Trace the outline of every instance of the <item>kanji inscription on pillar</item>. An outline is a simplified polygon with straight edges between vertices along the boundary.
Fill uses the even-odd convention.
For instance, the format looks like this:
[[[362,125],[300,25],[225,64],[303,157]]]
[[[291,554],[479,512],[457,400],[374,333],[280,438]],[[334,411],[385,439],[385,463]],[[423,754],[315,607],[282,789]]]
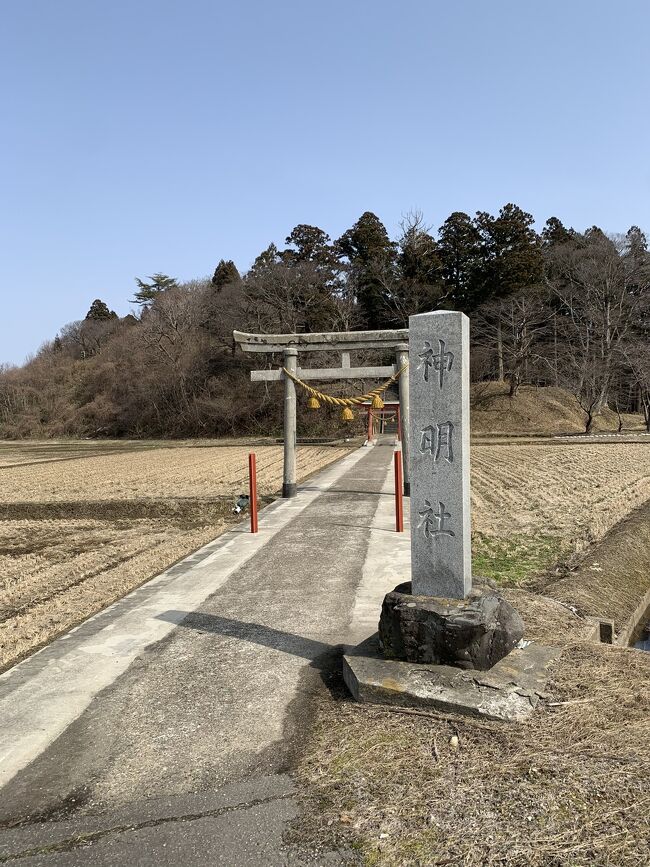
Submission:
[[[449,311],[438,311],[411,316],[409,320],[409,376],[410,410],[409,426],[411,485],[410,490],[413,594],[462,599],[471,591],[471,545],[469,439],[469,320],[463,313]]]

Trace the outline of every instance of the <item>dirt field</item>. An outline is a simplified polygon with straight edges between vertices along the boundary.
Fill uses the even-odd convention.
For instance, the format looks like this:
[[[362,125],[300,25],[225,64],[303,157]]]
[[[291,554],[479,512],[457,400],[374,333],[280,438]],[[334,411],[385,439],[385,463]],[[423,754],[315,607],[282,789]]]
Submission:
[[[95,455],[82,458],[72,449],[75,459],[70,459],[64,450],[56,454],[56,460],[46,462],[42,457],[38,465],[21,465],[20,448],[15,445],[16,455],[8,451],[7,460],[14,463],[1,471],[0,503],[103,501],[107,500],[209,498],[232,496],[247,490],[247,456],[250,448],[241,446],[215,447],[177,445],[157,448],[136,445],[136,450],[116,450],[106,453],[102,444]],[[257,458],[258,489],[261,496],[272,494],[281,486],[283,453],[282,446],[255,446]],[[323,446],[302,446],[297,452],[297,475],[302,478],[346,453],[348,449]]]
[[[627,514],[650,498],[650,443],[567,443],[555,441],[539,441],[538,443],[474,444],[472,448],[472,504],[474,569],[476,573],[516,584],[548,568],[559,560],[566,561],[600,538]]]
[[[557,534],[573,541],[577,547],[601,536],[627,513],[650,497],[650,443],[551,444],[498,446],[486,445],[474,446],[472,453],[472,485],[474,529],[478,532],[496,536],[509,536],[515,533],[540,533]]]
[[[78,443],[28,444],[1,443],[0,452],[0,670],[115,600],[185,555],[213,539],[234,520],[230,509],[238,493],[247,491],[247,446],[159,445],[143,443]],[[282,475],[282,447],[256,446],[259,494],[263,497],[278,491]],[[348,453],[348,447],[302,446],[297,461],[298,478],[303,478]]]
[[[83,457],[92,457],[102,454],[117,454],[148,449],[154,447],[160,447],[160,443],[156,444],[150,441],[86,441],[82,440],[22,441],[0,441],[0,469],[20,465],[28,465],[36,463],[47,463],[60,460],[72,460]]]

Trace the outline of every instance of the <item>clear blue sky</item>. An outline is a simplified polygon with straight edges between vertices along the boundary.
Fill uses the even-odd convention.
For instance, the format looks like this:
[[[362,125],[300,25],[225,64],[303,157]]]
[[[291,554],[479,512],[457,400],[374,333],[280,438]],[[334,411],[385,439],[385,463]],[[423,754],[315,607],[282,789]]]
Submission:
[[[540,226],[551,214],[580,229],[596,223],[607,231],[625,231],[632,223],[650,231],[649,165],[650,5],[644,0],[544,0],[401,0],[277,0],[0,0],[0,84],[2,119],[0,142],[0,361],[20,362],[69,320],[83,318],[93,298],[100,297],[122,315],[129,310],[135,278],[161,271],[183,280],[210,274],[220,258],[232,258],[243,271],[271,240],[279,244],[297,223],[313,223],[336,238],[366,210],[375,211],[393,235],[403,214],[417,208],[436,229],[453,210],[493,212],[510,200],[533,213]]]

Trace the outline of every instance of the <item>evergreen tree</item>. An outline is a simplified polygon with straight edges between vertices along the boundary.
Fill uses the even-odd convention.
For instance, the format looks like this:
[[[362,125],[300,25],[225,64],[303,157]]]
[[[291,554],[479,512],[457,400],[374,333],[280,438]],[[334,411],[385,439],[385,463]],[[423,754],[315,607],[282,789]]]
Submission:
[[[624,242],[622,242],[622,257],[628,277],[628,291],[635,295],[645,293],[650,283],[650,254],[648,250],[648,242],[646,236],[638,226],[632,226],[626,233]],[[647,303],[644,308],[644,315],[639,319],[638,328],[644,332],[644,342],[647,342],[647,338],[650,331],[650,311]]]
[[[281,255],[284,262],[291,264],[295,262],[311,262],[321,267],[335,269],[337,265],[336,255],[329,235],[319,228],[305,224],[298,224],[285,239],[286,244],[291,245],[292,249],[285,249]]]
[[[562,362],[559,369],[560,381],[573,391],[586,414],[586,430],[590,429],[594,416],[621,390],[620,379],[628,376],[632,357],[630,346],[647,345],[643,327],[649,320],[650,306],[649,302],[650,272],[643,254],[644,239],[641,233],[633,230],[629,237],[608,237],[600,228],[593,226],[582,235],[577,244],[556,246],[550,253],[551,265],[547,269],[547,281],[556,298],[558,337]]]
[[[211,282],[219,291],[226,285],[239,282],[241,279],[239,272],[235,264],[232,260],[227,260],[221,259],[218,264],[214,272]]]
[[[109,310],[108,306],[104,302],[99,299],[93,300],[93,302],[85,318],[86,320],[103,321],[117,318],[117,314],[113,311]]]
[[[640,260],[647,261],[648,255],[648,242],[645,233],[637,226],[631,226],[625,236],[625,250],[626,254]]]
[[[346,285],[344,277],[345,269],[338,257],[335,249],[328,234],[318,227],[306,224],[298,224],[286,238],[285,243],[292,245],[279,254],[284,267],[297,272],[293,278],[297,285],[301,286],[300,294],[302,298],[305,329],[309,331],[332,330],[336,324],[342,300],[345,296]]]
[[[396,255],[395,246],[389,239],[386,229],[376,215],[366,211],[355,224],[336,243],[336,248],[340,256],[345,257],[350,264],[350,276],[354,284],[357,300],[367,328],[378,329],[387,324],[387,311],[395,275],[394,271]]]
[[[463,310],[471,308],[471,302],[475,292],[475,285],[481,262],[481,237],[471,218],[465,212],[453,212],[440,228],[437,251],[441,261],[441,273],[447,290],[455,308]]]
[[[565,278],[563,265],[561,263],[563,258],[571,255],[571,251],[585,244],[585,237],[572,228],[567,229],[557,217],[552,217],[547,220],[541,235],[544,264],[544,274],[546,285],[557,285]],[[552,292],[549,299],[549,304],[558,312],[557,298]]]
[[[550,217],[546,222],[541,234],[542,242],[545,247],[558,244],[570,243],[576,239],[577,233],[572,229],[567,229],[559,219],[555,217]]]
[[[493,298],[507,297],[525,288],[538,285],[543,279],[543,261],[540,239],[533,227],[534,218],[514,204],[506,204],[500,211],[498,216],[494,217],[485,212],[478,212],[474,222],[481,238],[481,260],[480,277],[475,287],[471,305],[475,307]]]
[[[279,252],[275,244],[271,243],[268,247],[257,256],[249,272],[251,276],[258,276],[262,274],[270,267],[278,263],[281,259]]]
[[[399,274],[402,279],[423,284],[433,285],[440,282],[442,262],[438,250],[438,245],[435,239],[423,228],[419,225],[407,225],[398,243],[399,252],[398,257]]]
[[[584,246],[593,245],[604,251],[605,249],[609,253],[615,251],[615,246],[611,238],[599,227],[594,225],[585,231],[581,239]]]
[[[131,301],[141,305],[146,305],[153,301],[161,292],[178,287],[178,283],[175,278],[169,276],[161,273],[157,273],[146,278],[151,282],[148,283],[139,278],[135,278],[138,289],[134,297]]]

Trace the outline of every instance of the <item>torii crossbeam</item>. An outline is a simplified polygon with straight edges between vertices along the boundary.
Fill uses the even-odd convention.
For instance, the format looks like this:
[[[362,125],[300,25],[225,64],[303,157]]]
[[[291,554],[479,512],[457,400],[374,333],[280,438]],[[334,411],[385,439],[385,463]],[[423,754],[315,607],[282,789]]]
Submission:
[[[393,330],[294,334],[252,334],[234,331],[233,338],[243,351],[259,353],[283,353],[283,367],[302,380],[367,379],[383,379],[393,375],[408,363],[408,329]],[[251,381],[284,381],[284,454],[283,497],[293,497],[296,492],[296,399],[295,384],[281,369],[251,371]],[[408,497],[410,488],[408,444],[408,376],[399,376],[400,418],[404,473],[404,493]],[[395,351],[395,364],[387,366],[350,367],[350,350],[382,349]],[[315,352],[319,351],[339,352],[341,356],[341,366],[337,368],[315,369],[297,367],[298,352]]]

